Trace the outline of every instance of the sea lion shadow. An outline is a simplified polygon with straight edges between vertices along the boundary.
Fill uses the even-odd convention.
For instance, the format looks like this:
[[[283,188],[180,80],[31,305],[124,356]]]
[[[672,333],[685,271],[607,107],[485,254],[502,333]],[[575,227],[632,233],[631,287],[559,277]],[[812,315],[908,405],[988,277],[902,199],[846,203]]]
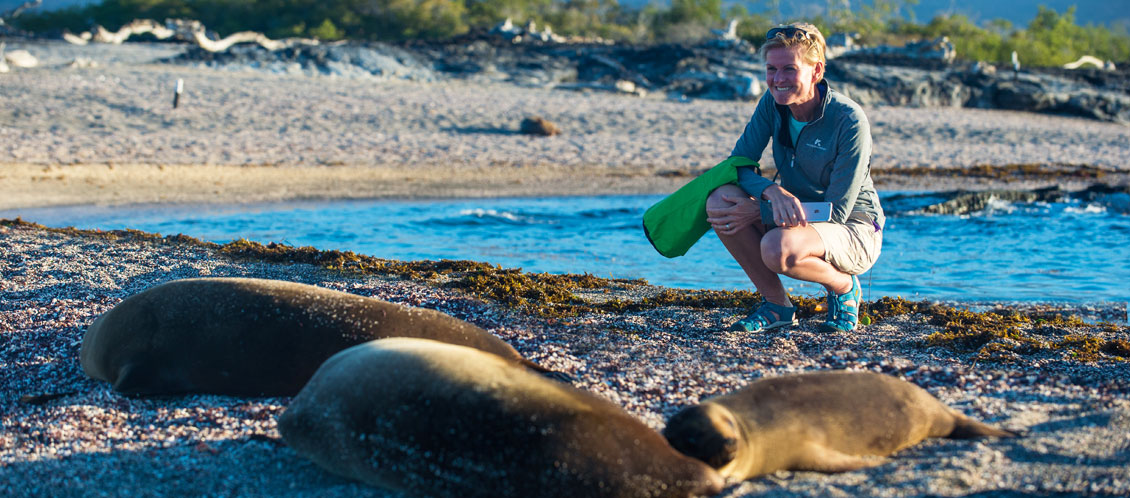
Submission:
[[[4,479],[6,488],[26,491],[28,496],[122,496],[122,472],[127,472],[131,483],[141,483],[135,490],[144,486],[144,494],[153,496],[270,495],[271,491],[288,496],[351,496],[377,498],[408,498],[391,490],[376,488],[326,472],[285,445],[246,437],[232,440],[213,440],[164,448],[123,449],[75,454],[63,459],[48,459],[13,463],[5,468]],[[82,475],[83,479],[58,479],[69,475]],[[231,480],[234,473],[240,476],[236,481]]]
[[[1101,467],[1105,466],[1120,467],[1130,460],[1130,445],[1125,445],[1108,455],[1099,457],[1082,455],[1075,449],[1069,446],[1049,448],[1045,446],[1032,448],[1030,443],[1023,440],[1011,441],[1004,453],[1008,458],[1018,463],[1056,464],[1074,466]],[[1043,438],[1045,440],[1061,440],[1065,433],[1085,428],[1096,428],[1107,427],[1117,430],[1125,429],[1119,426],[1120,419],[1117,414],[1109,412],[1084,414],[1064,419],[1051,421],[1031,426],[1026,433],[1027,439]]]
[[[521,133],[517,130],[503,128],[485,127],[449,127],[441,129],[444,131],[461,134],[474,134],[497,135],[518,135]]]
[[[1072,492],[1029,492],[1013,490],[990,490],[961,495],[961,498],[1026,498],[1030,497],[1053,498],[1059,498],[1076,497],[1080,494]],[[1101,493],[1097,494],[1091,494],[1087,495],[1100,497],[1107,496],[1118,496],[1110,494]],[[926,495],[926,498],[937,498],[945,495]]]
[[[1109,426],[1114,420],[1114,414],[1110,413],[1090,413],[1092,414],[1079,415],[1065,419],[1046,422],[1034,425],[1028,429],[1033,433],[1057,433],[1074,428],[1085,427],[1098,427]],[[1065,415],[1073,411],[1064,410],[1060,412]]]

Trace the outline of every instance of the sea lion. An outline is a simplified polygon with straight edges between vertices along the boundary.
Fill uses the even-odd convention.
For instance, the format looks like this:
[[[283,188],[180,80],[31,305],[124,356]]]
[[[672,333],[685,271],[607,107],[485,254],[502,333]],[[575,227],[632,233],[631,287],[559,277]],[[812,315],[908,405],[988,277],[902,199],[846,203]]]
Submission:
[[[492,355],[470,348],[421,339],[392,338],[357,345],[328,359],[278,419],[279,432],[290,447],[335,474],[415,496],[440,497],[680,497],[718,493],[724,483],[718,474],[703,463],[678,453],[656,432],[611,402],[567,384],[554,382]]]
[[[326,358],[353,345],[380,338],[395,337],[420,337],[473,347],[541,372],[548,371],[522,357],[513,347],[479,327],[434,310],[407,307],[375,299],[314,286],[284,281],[244,278],[197,278],[167,282],[129,297],[94,321],[84,335],[80,355],[82,367],[89,377],[110,382],[115,390],[130,395],[201,393],[247,396],[288,396],[296,394]]]
[[[725,477],[743,480],[781,470],[806,470],[830,473],[854,470],[883,463],[881,457],[918,443],[928,437],[969,438],[985,436],[1012,437],[1017,434],[991,427],[952,410],[920,387],[894,377],[870,372],[835,371],[803,374],[763,379],[733,393],[713,398],[678,412],[669,421],[663,433],[673,447],[714,467]]]

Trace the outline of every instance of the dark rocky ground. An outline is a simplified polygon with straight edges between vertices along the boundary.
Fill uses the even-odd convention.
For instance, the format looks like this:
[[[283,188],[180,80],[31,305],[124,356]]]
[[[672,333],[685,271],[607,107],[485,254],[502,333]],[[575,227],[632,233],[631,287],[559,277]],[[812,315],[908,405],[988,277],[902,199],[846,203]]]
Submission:
[[[348,75],[352,74],[428,81],[449,78],[508,82],[532,86],[605,90],[631,93],[662,92],[674,99],[697,98],[729,100],[754,100],[763,92],[764,71],[753,45],[739,41],[711,40],[699,43],[647,45],[526,41],[520,43],[478,32],[442,42],[413,42],[399,45],[365,42],[350,42],[297,47],[271,52],[256,45],[237,46],[225,52],[213,53],[192,47],[167,62],[216,66],[251,65],[273,71]],[[862,105],[935,106],[1017,110],[1085,117],[1130,124],[1130,70],[1025,68],[1017,73],[987,65],[903,58],[847,55],[828,62],[827,79]]]

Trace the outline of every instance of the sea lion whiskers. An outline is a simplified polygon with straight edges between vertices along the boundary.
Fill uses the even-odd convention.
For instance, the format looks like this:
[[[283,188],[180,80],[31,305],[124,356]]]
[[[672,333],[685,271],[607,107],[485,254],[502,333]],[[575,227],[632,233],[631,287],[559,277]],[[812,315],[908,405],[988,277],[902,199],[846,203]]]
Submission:
[[[713,404],[705,403],[685,408],[677,413],[669,422],[663,433],[674,448],[681,452],[704,462],[716,469],[720,469],[732,463],[736,455],[740,453],[739,446],[744,439],[745,428],[740,426],[735,418],[726,408]]]
[[[749,469],[758,468],[765,464],[760,451],[750,451],[750,447],[765,444],[758,436],[758,432],[755,421],[738,417],[729,409],[720,405],[713,405],[715,416],[723,417],[721,428],[728,431],[723,433],[726,437],[736,439],[732,444],[733,452],[729,461],[726,465],[716,468],[722,476],[727,477],[733,475],[736,469]]]

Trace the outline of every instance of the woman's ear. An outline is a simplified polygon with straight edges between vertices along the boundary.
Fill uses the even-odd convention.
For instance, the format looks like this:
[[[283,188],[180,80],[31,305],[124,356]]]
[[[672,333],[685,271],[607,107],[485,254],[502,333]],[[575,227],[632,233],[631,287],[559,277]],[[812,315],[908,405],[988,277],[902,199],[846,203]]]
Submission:
[[[825,68],[825,62],[816,62],[813,75],[813,83],[817,83],[822,80]]]

